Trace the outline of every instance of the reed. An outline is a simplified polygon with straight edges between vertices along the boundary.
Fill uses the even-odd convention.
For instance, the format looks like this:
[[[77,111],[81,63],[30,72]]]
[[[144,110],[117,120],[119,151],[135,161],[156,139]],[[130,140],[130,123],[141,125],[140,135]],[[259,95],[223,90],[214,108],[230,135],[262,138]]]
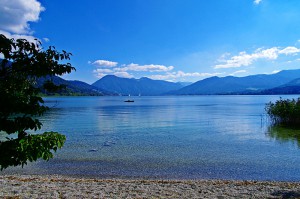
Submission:
[[[276,103],[271,102],[267,103],[265,109],[267,113],[270,117],[273,124],[278,125],[291,126],[295,126],[300,127],[300,98],[296,99],[284,99],[280,98],[280,99],[275,102]]]

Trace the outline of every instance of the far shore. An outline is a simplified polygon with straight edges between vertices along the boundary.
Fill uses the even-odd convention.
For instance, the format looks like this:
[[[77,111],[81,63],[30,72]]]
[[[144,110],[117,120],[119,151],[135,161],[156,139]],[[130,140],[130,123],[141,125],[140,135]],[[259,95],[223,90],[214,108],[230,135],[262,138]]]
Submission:
[[[247,181],[225,180],[148,180],[110,179],[78,178],[55,175],[0,175],[0,198],[300,198],[300,182],[286,182],[264,181]]]

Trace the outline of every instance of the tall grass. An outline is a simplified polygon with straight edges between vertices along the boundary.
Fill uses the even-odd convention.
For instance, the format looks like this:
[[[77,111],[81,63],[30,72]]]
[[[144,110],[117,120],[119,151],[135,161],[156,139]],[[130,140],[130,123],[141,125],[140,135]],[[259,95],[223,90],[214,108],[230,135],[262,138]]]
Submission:
[[[295,126],[300,127],[300,98],[296,99],[298,100],[292,99],[282,99],[281,97],[279,101],[278,99],[275,103],[271,102],[270,102],[266,105],[265,109],[270,117],[273,123],[277,125],[291,126]]]

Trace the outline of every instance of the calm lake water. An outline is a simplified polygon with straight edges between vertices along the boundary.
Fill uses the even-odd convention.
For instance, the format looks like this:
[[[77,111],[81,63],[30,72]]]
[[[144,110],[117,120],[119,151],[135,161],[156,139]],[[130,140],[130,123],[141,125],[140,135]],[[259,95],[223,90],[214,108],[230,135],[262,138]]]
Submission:
[[[92,177],[145,178],[186,179],[231,179],[300,181],[300,150],[296,139],[285,134],[285,130],[270,128],[268,119],[264,111],[265,103],[278,100],[280,96],[168,96],[166,97],[131,97],[136,101],[132,103],[125,103],[126,97],[57,97],[45,98],[46,104],[53,108],[43,116],[43,131],[56,130],[68,137],[64,148],[55,153],[55,158],[48,162],[40,161],[30,164],[22,169],[18,168],[10,168],[1,173],[53,174],[57,174]],[[283,96],[283,98],[296,98],[299,96]]]

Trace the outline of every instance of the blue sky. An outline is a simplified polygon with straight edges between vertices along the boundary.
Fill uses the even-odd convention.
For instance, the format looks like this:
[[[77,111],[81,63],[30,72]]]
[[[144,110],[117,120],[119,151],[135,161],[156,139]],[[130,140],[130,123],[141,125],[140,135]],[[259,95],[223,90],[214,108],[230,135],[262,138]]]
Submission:
[[[91,83],[108,74],[112,74],[122,77],[137,78],[144,77],[172,81],[182,81],[193,82],[213,76],[244,76],[256,74],[269,74],[282,70],[300,68],[300,0],[294,0],[155,0],[87,0],[83,1],[35,0],[0,0],[0,33],[16,38],[24,37],[30,40],[37,38],[41,40],[45,48],[52,44],[59,50],[65,50],[72,53],[71,63],[78,71],[62,77],[69,79],[76,79]]]

